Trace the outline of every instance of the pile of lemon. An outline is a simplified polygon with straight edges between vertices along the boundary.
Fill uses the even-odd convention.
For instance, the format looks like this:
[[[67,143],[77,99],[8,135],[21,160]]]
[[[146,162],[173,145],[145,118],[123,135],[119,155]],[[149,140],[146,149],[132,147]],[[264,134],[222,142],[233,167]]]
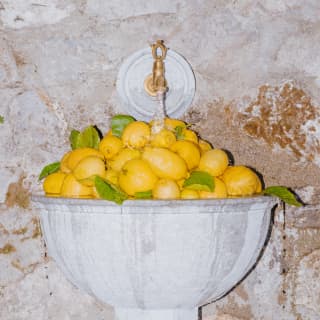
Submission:
[[[261,181],[256,173],[248,167],[240,165],[231,165],[227,152],[221,149],[213,148],[210,143],[204,140],[183,121],[169,118],[148,122],[138,121],[128,115],[117,115],[111,119],[111,129],[103,136],[99,137],[94,127],[90,127],[91,134],[86,143],[71,143],[73,149],[66,153],[60,161],[45,167],[41,175],[44,179],[43,188],[47,196],[82,198],[99,198],[111,200],[120,203],[126,199],[197,199],[220,198],[254,195],[262,191]],[[73,136],[79,140],[81,133],[73,131]]]

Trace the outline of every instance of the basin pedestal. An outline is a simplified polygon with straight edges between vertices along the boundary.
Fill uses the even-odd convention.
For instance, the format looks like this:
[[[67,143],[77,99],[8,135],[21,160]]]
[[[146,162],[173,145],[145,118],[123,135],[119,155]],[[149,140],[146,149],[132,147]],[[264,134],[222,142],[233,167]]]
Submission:
[[[35,196],[32,200],[40,212],[42,229],[49,253],[70,281],[88,293],[115,307],[115,312],[117,320],[196,320],[198,316],[198,307],[222,297],[244,278],[254,265],[265,243],[270,225],[271,210],[275,203],[275,199],[265,196],[248,198],[200,200],[127,200],[121,206],[104,200],[50,198]]]
[[[115,308],[115,319],[118,320],[198,320],[198,308],[188,309],[156,309],[152,310],[127,308]]]

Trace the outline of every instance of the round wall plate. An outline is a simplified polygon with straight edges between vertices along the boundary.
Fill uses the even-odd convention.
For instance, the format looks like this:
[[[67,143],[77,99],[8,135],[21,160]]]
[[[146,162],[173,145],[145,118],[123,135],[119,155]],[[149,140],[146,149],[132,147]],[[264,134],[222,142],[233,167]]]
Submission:
[[[144,82],[147,76],[151,74],[154,60],[151,49],[147,48],[138,51],[127,58],[121,66],[118,74],[117,83],[117,89],[122,105],[124,112],[133,116],[138,120],[150,121],[154,116],[159,107],[159,102],[156,97],[151,96],[144,90]],[[191,105],[195,92],[195,77],[191,67],[187,61],[181,55],[170,49],[168,49],[166,57],[164,61],[165,67],[165,77],[167,81],[168,90],[165,96],[165,111],[166,115],[172,118],[178,118],[182,116]]]

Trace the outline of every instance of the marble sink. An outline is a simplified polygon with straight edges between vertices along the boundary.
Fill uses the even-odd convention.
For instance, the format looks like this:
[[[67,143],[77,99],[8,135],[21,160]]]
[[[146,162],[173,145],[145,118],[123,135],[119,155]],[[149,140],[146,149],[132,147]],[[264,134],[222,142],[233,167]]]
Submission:
[[[115,307],[115,319],[122,320],[198,320],[198,308],[223,296],[244,278],[256,263],[266,241],[270,225],[271,212],[276,203],[275,198],[264,196],[247,198],[200,200],[173,200],[169,201],[147,200],[127,200],[121,206],[105,200],[52,198],[34,195],[33,202],[40,213],[42,230],[49,253],[72,283],[102,301]]]

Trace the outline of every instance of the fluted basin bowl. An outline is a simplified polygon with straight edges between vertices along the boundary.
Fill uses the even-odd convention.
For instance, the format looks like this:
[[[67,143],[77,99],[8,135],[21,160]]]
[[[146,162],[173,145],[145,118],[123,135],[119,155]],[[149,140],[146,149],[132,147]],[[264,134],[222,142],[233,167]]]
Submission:
[[[266,240],[270,222],[271,209],[275,204],[273,197],[259,196],[250,198],[199,200],[173,200],[169,201],[143,200],[127,200],[121,206],[105,200],[52,198],[33,196],[33,202],[40,212],[42,231],[50,254],[70,281],[90,294],[105,302],[114,306],[116,319],[181,320],[196,320],[198,316],[197,310],[199,306],[215,300],[224,295],[246,275],[256,262]]]

